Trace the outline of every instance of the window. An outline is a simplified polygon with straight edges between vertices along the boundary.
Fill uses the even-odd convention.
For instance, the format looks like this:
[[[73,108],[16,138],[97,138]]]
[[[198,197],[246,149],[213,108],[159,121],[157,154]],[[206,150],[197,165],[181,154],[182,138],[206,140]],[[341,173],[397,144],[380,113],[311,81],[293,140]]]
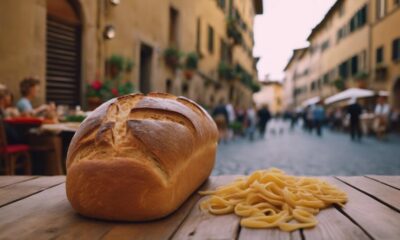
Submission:
[[[311,84],[311,88],[310,86],[311,91],[314,91],[316,88],[316,83],[314,80]]]
[[[383,18],[385,16],[386,12],[386,0],[376,0],[376,11],[377,11],[376,13],[377,19]]]
[[[201,22],[200,18],[197,18],[196,29],[196,49],[197,53],[200,53],[201,51]]]
[[[392,44],[392,60],[395,61],[400,61],[400,38],[398,38],[394,40]]]
[[[339,65],[339,76],[344,79],[346,79],[348,76],[348,65],[346,60],[344,63],[343,61],[343,63]]]
[[[353,76],[357,74],[358,72],[358,56],[356,55],[357,56],[353,56],[351,59],[351,75]]]
[[[349,23],[349,27],[351,33],[352,32],[365,25],[367,21],[367,7],[365,4],[365,6],[356,12],[356,13],[351,19]]]
[[[208,49],[209,53],[213,53],[214,49],[214,31],[212,27],[210,26],[208,26]]]
[[[223,39],[221,37],[220,44],[220,60],[226,62],[228,62],[228,49],[227,45]]]
[[[376,63],[378,64],[383,62],[384,58],[384,48],[382,47],[380,47],[376,49]]]
[[[329,40],[326,40],[326,41],[322,43],[321,47],[321,51],[323,52],[328,48],[329,48],[330,43]]]
[[[173,46],[177,47],[178,43],[178,25],[179,11],[172,7],[170,7],[169,16],[169,42],[171,46]]]
[[[323,84],[325,84],[325,85],[329,83],[329,74],[327,73],[323,75]]]

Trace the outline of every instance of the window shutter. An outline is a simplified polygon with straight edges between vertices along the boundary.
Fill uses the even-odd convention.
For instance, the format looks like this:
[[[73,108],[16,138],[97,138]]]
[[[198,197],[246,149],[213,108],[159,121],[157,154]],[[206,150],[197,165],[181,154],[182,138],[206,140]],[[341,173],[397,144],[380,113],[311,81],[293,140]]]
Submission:
[[[47,44],[46,59],[46,102],[55,102],[56,104],[71,105],[79,105],[80,99],[80,34],[79,27],[66,24],[61,21],[48,17],[47,22],[47,36],[46,40]]]

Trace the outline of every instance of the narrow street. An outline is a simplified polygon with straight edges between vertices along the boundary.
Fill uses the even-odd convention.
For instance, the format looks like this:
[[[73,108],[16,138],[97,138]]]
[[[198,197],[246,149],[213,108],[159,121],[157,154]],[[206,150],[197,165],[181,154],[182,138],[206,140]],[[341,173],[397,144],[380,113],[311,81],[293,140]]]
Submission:
[[[294,131],[290,132],[288,122],[273,120],[268,124],[268,133],[264,139],[257,139],[251,142],[247,139],[237,139],[226,144],[221,142],[217,157],[217,162],[212,175],[235,174],[248,174],[254,170],[272,167],[276,167],[286,171],[291,174],[302,175],[362,175],[371,174],[394,175],[400,175],[400,137],[395,135],[390,135],[386,141],[379,141],[372,137],[363,138],[361,142],[352,142],[347,134],[334,132],[325,129],[321,138],[314,134],[305,133],[299,125]],[[283,128],[283,133],[279,134],[278,128]],[[274,128],[276,133],[273,135]]]

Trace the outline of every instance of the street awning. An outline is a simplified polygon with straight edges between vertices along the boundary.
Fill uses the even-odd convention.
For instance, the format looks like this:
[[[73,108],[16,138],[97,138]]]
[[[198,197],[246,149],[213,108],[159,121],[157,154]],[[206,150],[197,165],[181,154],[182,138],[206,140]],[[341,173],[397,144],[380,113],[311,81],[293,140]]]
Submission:
[[[348,89],[343,91],[339,93],[325,99],[325,104],[330,104],[341,101],[346,100],[353,98],[360,98],[371,97],[375,95],[374,91],[365,89],[355,88],[350,88]]]
[[[316,104],[317,103],[322,99],[318,96],[314,97],[308,99],[304,101],[303,100],[302,106],[305,107]]]

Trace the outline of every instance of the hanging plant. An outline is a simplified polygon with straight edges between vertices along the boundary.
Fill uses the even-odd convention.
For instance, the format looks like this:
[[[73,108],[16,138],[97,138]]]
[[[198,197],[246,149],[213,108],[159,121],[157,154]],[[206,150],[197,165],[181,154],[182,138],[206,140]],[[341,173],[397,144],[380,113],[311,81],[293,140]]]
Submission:
[[[198,68],[198,62],[199,58],[197,54],[198,53],[193,52],[191,52],[187,54],[185,65],[186,69],[194,70]]]
[[[180,65],[180,59],[182,55],[180,51],[177,49],[173,47],[168,47],[170,48],[165,49],[164,54],[164,59],[167,65],[173,69],[177,69]]]

